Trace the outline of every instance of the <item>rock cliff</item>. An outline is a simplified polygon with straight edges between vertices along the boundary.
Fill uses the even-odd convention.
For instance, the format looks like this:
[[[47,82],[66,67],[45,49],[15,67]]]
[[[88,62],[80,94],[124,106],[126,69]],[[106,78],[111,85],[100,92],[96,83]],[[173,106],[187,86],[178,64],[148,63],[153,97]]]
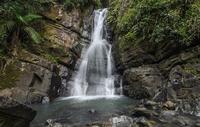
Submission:
[[[44,42],[39,44],[30,43],[24,46],[16,46],[17,53],[13,55],[15,56],[5,60],[1,60],[2,67],[1,69],[3,73],[0,76],[1,83],[0,84],[0,96],[6,96],[11,97],[16,100],[20,102],[29,104],[46,102],[51,101],[57,97],[62,96],[65,91],[65,96],[68,89],[66,83],[70,77],[75,65],[76,61],[80,56],[82,45],[90,41],[90,33],[92,21],[91,16],[95,5],[88,6],[87,9],[74,8],[69,10],[65,8],[63,4],[55,3],[49,7],[49,10],[41,13],[44,19],[42,23],[38,24],[41,28],[41,34],[44,39]]]
[[[199,40],[200,42],[198,25],[199,21],[199,1],[179,1],[175,0],[169,1],[165,0],[155,1],[157,0],[145,1],[115,0],[110,2],[110,10],[108,18],[108,23],[111,27],[113,36],[113,41],[114,49],[113,53],[115,60],[117,69],[123,76],[124,94],[133,98],[139,99],[143,99],[147,98],[159,101],[174,100],[180,99],[185,101],[186,100],[199,100],[200,94],[196,91],[200,91],[199,76]]]

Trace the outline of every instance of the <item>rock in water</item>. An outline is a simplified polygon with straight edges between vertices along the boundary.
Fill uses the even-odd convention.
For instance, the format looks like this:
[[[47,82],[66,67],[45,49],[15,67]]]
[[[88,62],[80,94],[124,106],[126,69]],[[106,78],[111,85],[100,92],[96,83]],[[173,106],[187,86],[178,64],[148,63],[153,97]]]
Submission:
[[[49,103],[50,100],[49,97],[43,97],[42,102],[42,104],[45,104]]]
[[[132,123],[133,123],[133,119],[131,117],[125,116],[121,116],[117,117],[114,117],[110,119],[110,121],[112,125],[112,127],[131,127]]]
[[[28,107],[13,100],[11,98],[0,96],[0,123],[1,127],[29,127],[30,122],[33,120],[36,115],[36,111],[35,111]]]
[[[96,110],[95,109],[91,109],[88,111],[91,115],[92,114],[96,113]]]
[[[63,127],[62,124],[56,122],[52,119],[48,119],[45,124],[46,126],[47,127]]]

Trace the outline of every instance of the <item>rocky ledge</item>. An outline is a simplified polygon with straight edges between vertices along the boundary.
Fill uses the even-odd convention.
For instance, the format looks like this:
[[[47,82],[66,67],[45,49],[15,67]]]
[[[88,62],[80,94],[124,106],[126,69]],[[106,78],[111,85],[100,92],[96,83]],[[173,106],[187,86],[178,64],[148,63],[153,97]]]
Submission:
[[[12,99],[8,97],[4,97],[0,96],[0,126],[3,127],[29,127],[30,122],[33,120],[36,115],[36,111],[33,110],[25,105],[19,103]]]
[[[142,102],[135,107],[130,107],[129,112],[129,114],[124,114],[110,118],[107,122],[103,123],[92,123],[87,126],[88,127],[136,127],[200,127],[200,120],[198,116],[192,115],[187,113],[183,113],[181,109],[178,104],[168,101],[164,103],[157,103],[153,101],[148,100]]]

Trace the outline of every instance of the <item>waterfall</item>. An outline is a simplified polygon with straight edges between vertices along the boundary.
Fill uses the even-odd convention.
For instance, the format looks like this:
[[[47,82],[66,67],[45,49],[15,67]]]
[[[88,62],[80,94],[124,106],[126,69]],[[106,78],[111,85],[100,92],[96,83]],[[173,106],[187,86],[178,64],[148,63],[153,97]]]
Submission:
[[[104,37],[103,35],[105,35],[104,31],[105,25],[104,27],[104,22],[106,17],[107,11],[107,9],[101,9],[99,10],[95,10],[94,13],[94,26],[92,34],[91,42],[89,46],[84,48],[81,55],[81,63],[79,67],[78,71],[74,77],[74,78],[71,84],[72,85],[71,92],[71,96],[89,96],[106,95],[104,96],[114,95],[115,92],[114,87],[113,65],[111,51],[112,53],[112,47],[107,41]]]

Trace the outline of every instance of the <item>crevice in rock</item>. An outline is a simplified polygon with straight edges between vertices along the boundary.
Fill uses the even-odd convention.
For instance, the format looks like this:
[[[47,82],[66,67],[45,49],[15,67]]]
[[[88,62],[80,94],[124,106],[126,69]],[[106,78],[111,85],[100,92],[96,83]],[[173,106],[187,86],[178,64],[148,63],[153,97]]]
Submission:
[[[90,41],[90,39],[89,38],[84,36],[77,30],[71,26],[69,26],[69,27],[57,22],[57,21],[54,20],[42,14],[41,14],[45,20],[49,21],[49,23],[53,26],[58,29],[62,29],[60,28],[61,26],[63,31],[64,30],[67,32],[71,32],[76,33],[79,37],[84,39],[88,41]]]
[[[29,87],[33,87],[35,82],[37,81],[42,82],[43,80],[40,76],[35,73],[34,72],[32,80],[29,86]]]
[[[12,117],[16,119],[21,119],[25,121],[28,121],[24,118],[19,116],[16,116],[11,114],[8,114],[1,111],[0,111],[0,114],[4,115],[4,116],[9,116],[9,117]],[[1,109],[0,109],[1,110]]]
[[[45,66],[39,64],[26,60],[22,59],[18,59],[19,61],[27,63],[34,65],[39,66],[48,70],[51,71],[51,68],[49,68]]]
[[[156,64],[160,63],[165,60],[168,59],[173,56],[180,54],[181,52],[186,50],[186,51],[190,49],[200,45],[198,41],[196,43],[192,44],[189,46],[184,46],[177,51],[177,48],[176,51],[169,54],[161,59],[156,61],[154,64],[155,64],[158,63]],[[183,51],[183,49],[184,49],[184,50]]]

